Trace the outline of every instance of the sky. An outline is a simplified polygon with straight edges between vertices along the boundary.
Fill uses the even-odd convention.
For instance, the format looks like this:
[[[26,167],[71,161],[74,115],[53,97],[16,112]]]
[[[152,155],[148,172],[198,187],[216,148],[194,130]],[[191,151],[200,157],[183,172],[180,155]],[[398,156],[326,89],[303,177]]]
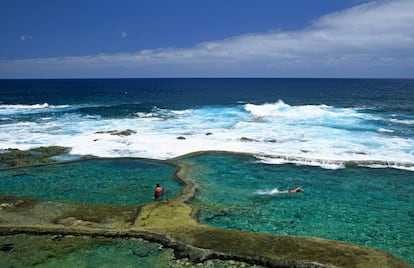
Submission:
[[[325,77],[414,78],[414,0],[203,0],[46,0],[38,1],[16,0],[0,0],[0,78],[96,78],[151,77]]]

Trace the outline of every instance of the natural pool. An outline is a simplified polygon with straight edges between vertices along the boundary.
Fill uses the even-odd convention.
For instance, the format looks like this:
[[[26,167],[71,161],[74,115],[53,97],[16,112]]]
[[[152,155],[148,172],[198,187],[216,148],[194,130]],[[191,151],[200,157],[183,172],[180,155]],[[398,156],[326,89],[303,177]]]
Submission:
[[[202,267],[208,268],[241,267],[262,267],[257,265],[251,265],[246,263],[233,261],[209,260],[201,264],[193,264],[187,259],[178,260],[174,258],[173,250],[165,248],[158,244],[135,238],[113,238],[82,236],[71,236],[48,235],[40,236],[20,234],[18,235],[0,236],[0,267],[8,268],[9,267],[34,267],[51,268],[58,267],[62,268],[69,267],[102,267],[155,267],[159,268]]]
[[[187,158],[182,161],[194,164],[190,176],[201,185],[194,204],[200,208],[200,221],[218,227],[260,232],[306,236],[313,236],[350,242],[384,250],[414,264],[414,178],[413,172],[390,169],[350,168],[335,170],[328,170],[315,167],[288,165],[271,165],[260,163],[254,158],[249,156],[214,153],[208,153]],[[299,185],[305,189],[305,193],[283,195],[274,193],[276,187],[280,190],[293,188]]]
[[[140,239],[110,239],[101,237],[77,236],[41,236],[23,235],[6,236],[1,237],[0,241],[2,245],[8,245],[8,251],[0,250],[0,266],[3,267],[107,267],[151,267],[150,263],[159,263],[161,267],[166,267],[172,256],[172,250],[161,249],[158,244],[146,242]]]
[[[182,184],[173,177],[177,167],[162,162],[137,159],[90,159],[81,161],[15,169],[1,170],[0,175],[0,194],[21,196],[44,200],[70,201],[87,204],[130,205],[134,205],[152,202],[154,188],[156,183],[160,183],[167,191],[165,198],[172,198],[177,196]]]
[[[207,153],[179,159],[179,161],[192,164],[188,176],[197,181],[199,187],[194,204],[201,208],[200,220],[207,224],[224,228],[232,228],[247,231],[319,237],[350,242],[385,250],[413,264],[414,238],[412,231],[414,227],[414,192],[412,172],[389,169],[351,168],[340,170],[326,170],[314,167],[287,165],[267,165],[250,156],[218,153]],[[161,183],[168,191],[169,198],[176,196],[182,186],[173,176],[178,168],[165,162],[138,159],[91,159],[79,161],[26,168],[2,170],[0,174],[0,187],[2,194],[24,196],[45,200],[67,201],[88,204],[134,205],[151,202],[155,183]],[[135,265],[137,261],[150,263],[154,261],[162,263],[161,259],[172,260],[171,251],[156,251],[138,260],[131,248],[135,248],[136,239],[105,239],[101,241],[91,240],[87,247],[80,246],[61,254],[54,255],[39,263],[40,267],[53,267],[56,263],[79,264],[79,268],[102,262],[103,268],[108,260],[107,256],[120,257],[119,264],[125,266]],[[275,187],[280,190],[300,186],[305,189],[305,193],[285,195],[273,194]],[[25,252],[18,251],[19,246],[10,251],[1,251],[2,258],[9,257],[11,251],[19,259],[25,259]],[[42,246],[37,247],[34,242],[32,249],[37,254],[51,254]],[[205,264],[209,267],[225,267],[226,262],[213,261]],[[163,267],[180,267],[180,261],[175,260]],[[152,252],[152,244],[148,244],[150,249],[144,246],[143,252]],[[86,263],[76,263],[81,259]]]

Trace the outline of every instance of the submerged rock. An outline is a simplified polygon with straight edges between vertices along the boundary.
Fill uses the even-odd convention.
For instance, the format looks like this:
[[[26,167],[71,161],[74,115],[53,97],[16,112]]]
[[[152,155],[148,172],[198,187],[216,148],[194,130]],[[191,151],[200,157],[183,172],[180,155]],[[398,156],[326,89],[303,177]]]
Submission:
[[[132,254],[134,254],[136,256],[141,258],[155,255],[156,253],[155,249],[151,248],[142,247],[139,247],[131,249]]]
[[[4,244],[0,245],[0,251],[7,252],[11,251],[14,247],[14,245],[10,243],[6,243],[8,244]]]

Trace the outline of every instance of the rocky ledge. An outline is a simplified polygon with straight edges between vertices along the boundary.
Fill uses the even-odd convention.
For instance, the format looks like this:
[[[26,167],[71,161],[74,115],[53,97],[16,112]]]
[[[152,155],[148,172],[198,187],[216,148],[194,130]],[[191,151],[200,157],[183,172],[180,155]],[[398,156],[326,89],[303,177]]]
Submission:
[[[43,164],[47,164],[57,162],[52,158],[59,155],[65,154],[69,152],[70,148],[58,146],[51,146],[49,147],[41,147],[32,149],[25,151],[9,148],[11,149],[3,150],[0,154],[0,168],[9,168],[25,166],[31,166]]]

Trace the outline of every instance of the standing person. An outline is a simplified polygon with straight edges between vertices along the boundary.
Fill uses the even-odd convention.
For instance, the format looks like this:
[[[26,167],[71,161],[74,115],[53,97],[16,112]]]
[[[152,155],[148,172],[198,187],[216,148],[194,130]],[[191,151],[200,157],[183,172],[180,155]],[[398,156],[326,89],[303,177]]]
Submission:
[[[163,189],[160,185],[160,183],[159,185],[157,182],[156,187],[154,191],[154,201],[157,200],[158,200],[158,201],[163,199]]]

